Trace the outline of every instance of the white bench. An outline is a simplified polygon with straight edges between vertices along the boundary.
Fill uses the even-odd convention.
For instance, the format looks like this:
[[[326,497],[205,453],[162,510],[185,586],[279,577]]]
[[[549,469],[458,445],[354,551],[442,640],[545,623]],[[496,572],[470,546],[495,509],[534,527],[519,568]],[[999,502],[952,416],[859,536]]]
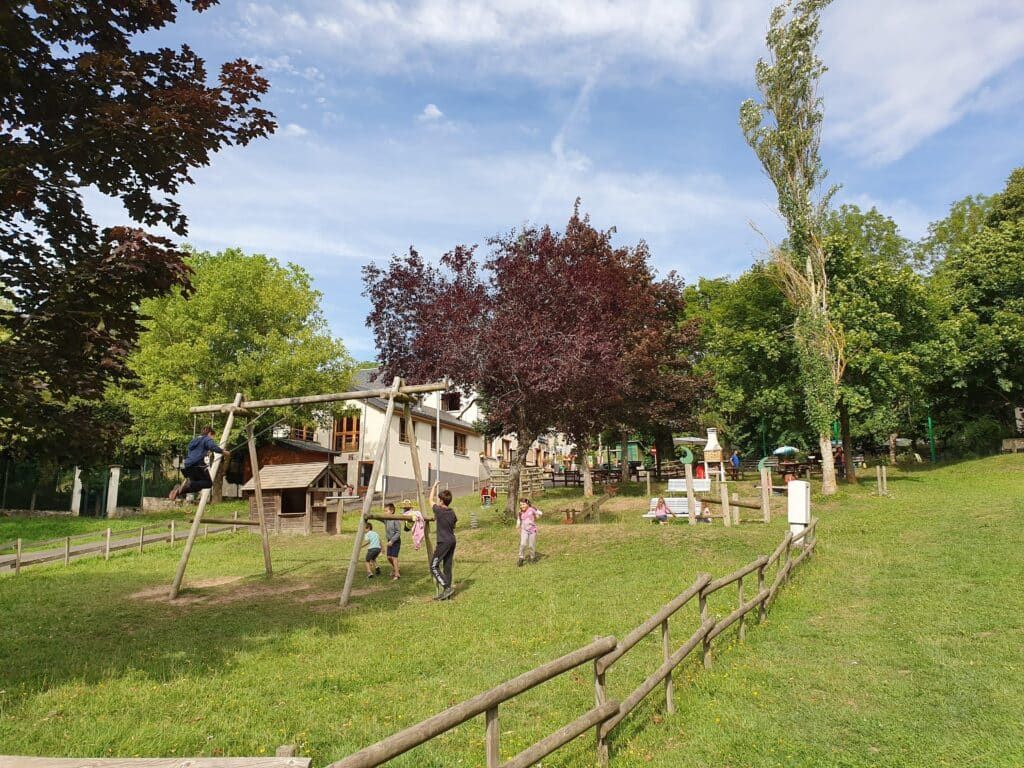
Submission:
[[[669,509],[669,518],[688,518],[687,498],[683,497],[666,497],[665,501]],[[658,505],[659,498],[651,498],[648,513],[641,516],[644,518],[655,518],[655,510]]]
[[[711,480],[708,478],[695,478],[693,481],[693,489],[695,493],[710,493],[711,487]],[[685,479],[668,479],[668,493],[686,493],[686,483]]]

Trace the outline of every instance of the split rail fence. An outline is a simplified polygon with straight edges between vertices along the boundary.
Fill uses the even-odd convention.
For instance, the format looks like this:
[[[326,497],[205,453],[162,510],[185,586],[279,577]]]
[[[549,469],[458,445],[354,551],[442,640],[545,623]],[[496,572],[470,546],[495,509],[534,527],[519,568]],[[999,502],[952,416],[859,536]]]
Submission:
[[[117,530],[109,528],[85,533],[43,540],[27,541],[20,539],[0,543],[0,572],[13,570],[17,576],[24,567],[62,561],[67,566],[71,560],[90,555],[96,555],[108,560],[112,551],[136,550],[141,554],[146,547],[163,542],[173,543],[178,540],[184,540],[188,534],[187,526],[176,526],[176,521],[172,520],[168,522],[155,523],[131,529]],[[250,521],[243,519],[209,520],[204,526],[203,536],[236,531],[242,526],[251,525]]]
[[[787,533],[772,555],[762,556],[726,576],[714,580],[709,574],[699,574],[693,584],[619,642],[612,636],[595,639],[592,643],[525,673],[331,764],[328,768],[374,768],[482,714],[485,718],[485,765],[489,768],[527,768],[594,727],[596,735],[597,760],[600,766],[609,765],[609,743],[613,730],[661,683],[664,687],[666,712],[675,712],[673,671],[700,646],[704,668],[712,667],[712,641],[737,623],[739,641],[745,640],[746,616],[756,609],[758,622],[764,619],[780,588],[788,581],[793,570],[813,553],[817,541],[816,518],[799,534]],[[592,660],[596,705],[555,732],[503,763],[500,748],[499,706],[522,693]],[[649,634],[661,629],[663,663],[622,700],[609,698],[607,677],[614,664]],[[669,620],[694,599],[698,600],[700,624],[676,651],[671,650]],[[708,597],[732,585],[736,585],[736,608],[723,618],[709,615]],[[751,584],[756,577],[756,591],[748,598],[744,582]]]

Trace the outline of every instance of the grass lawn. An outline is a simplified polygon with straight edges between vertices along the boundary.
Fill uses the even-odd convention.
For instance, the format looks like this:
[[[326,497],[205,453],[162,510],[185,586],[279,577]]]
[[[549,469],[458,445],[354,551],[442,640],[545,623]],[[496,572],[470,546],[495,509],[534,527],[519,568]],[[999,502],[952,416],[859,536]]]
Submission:
[[[339,538],[273,538],[274,578],[264,579],[259,537],[243,534],[198,540],[180,601],[165,601],[181,545],[36,568],[0,580],[0,753],[104,756],[261,755],[292,742],[318,767],[607,633],[622,637],[705,570],[718,577],[772,549],[786,531],[784,521],[735,528],[641,523],[646,497],[614,498],[600,524],[561,525],[559,510],[573,503],[573,495],[560,490],[543,498],[538,564],[516,568],[517,536],[469,496],[455,502],[460,521],[455,567],[457,599],[434,604],[424,554],[403,543],[403,578],[398,582],[358,577],[352,607],[336,607],[351,544],[352,518]],[[890,473],[891,498],[873,498],[867,484],[813,505],[820,522],[817,554],[782,592],[765,625],[750,625],[743,646],[729,630],[716,644],[716,667],[705,672],[694,659],[676,671],[676,715],[665,715],[657,691],[612,736],[612,766],[1018,766],[1024,763],[1024,532],[1024,456],[1005,456],[930,470]],[[593,706],[592,676],[586,665],[501,707],[502,754],[506,759]],[[400,766],[480,765],[483,761],[483,717],[393,761]],[[623,699],[661,660],[657,632],[612,668],[607,677],[611,696]],[[0,538],[59,536],[95,521],[59,519],[44,533],[17,533],[16,528],[38,522],[0,519]],[[544,761],[547,766],[593,765],[590,733]],[[673,624],[673,639],[679,643],[697,626],[695,605]],[[734,590],[717,593],[710,609],[724,616],[733,606]],[[469,530],[470,508],[477,509],[482,527]]]

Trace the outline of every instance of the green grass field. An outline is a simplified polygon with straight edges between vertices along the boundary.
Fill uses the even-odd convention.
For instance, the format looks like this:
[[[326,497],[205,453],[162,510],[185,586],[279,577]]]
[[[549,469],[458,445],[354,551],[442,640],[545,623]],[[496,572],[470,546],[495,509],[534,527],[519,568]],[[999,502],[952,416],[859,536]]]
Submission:
[[[769,526],[654,526],[640,520],[645,498],[614,498],[600,524],[560,525],[560,512],[574,497],[563,490],[539,500],[547,514],[539,535],[540,562],[520,569],[514,564],[518,537],[477,505],[481,528],[468,530],[472,498],[457,500],[460,525],[455,572],[460,591],[450,603],[434,603],[424,556],[404,540],[402,581],[357,579],[353,605],[342,611],[336,604],[351,546],[352,518],[339,538],[273,538],[274,578],[264,579],[258,537],[242,534],[198,541],[180,601],[165,600],[181,545],[39,568],[0,578],[0,753],[61,756],[262,755],[291,742],[318,767],[605,634],[623,636],[706,570],[718,577],[773,549],[787,528],[781,518]],[[714,669],[705,672],[694,657],[676,671],[676,715],[665,715],[659,688],[612,736],[612,766],[1018,766],[1024,763],[1024,533],[1024,456],[1005,456],[890,476],[891,498],[874,498],[867,484],[814,503],[820,522],[818,550],[781,593],[766,623],[749,626],[744,645],[731,630],[717,640]],[[592,675],[586,665],[501,706],[502,755],[508,758],[593,706]],[[398,766],[479,766],[483,761],[483,717],[393,761]],[[655,632],[608,672],[610,696],[625,697],[660,661],[660,638]],[[0,519],[0,539],[72,534],[97,521],[49,520],[43,534],[18,532],[41,522]],[[588,734],[543,761],[545,766],[592,766],[593,736]],[[695,605],[673,621],[673,639],[680,643],[697,626]],[[711,611],[725,615],[733,606],[735,591],[717,593]]]

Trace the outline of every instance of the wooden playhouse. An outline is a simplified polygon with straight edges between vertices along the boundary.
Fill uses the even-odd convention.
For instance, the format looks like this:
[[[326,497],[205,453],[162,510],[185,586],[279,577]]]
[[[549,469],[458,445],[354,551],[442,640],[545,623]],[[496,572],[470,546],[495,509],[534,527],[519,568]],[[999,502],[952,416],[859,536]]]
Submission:
[[[327,463],[316,462],[265,466],[259,470],[263,498],[265,518],[268,530],[279,533],[311,534],[316,533],[337,534],[339,529],[338,511],[335,504],[328,504],[327,498],[344,494],[345,484],[335,466]],[[242,488],[243,496],[248,500],[250,520],[258,521],[258,514],[254,481],[251,477]]]

